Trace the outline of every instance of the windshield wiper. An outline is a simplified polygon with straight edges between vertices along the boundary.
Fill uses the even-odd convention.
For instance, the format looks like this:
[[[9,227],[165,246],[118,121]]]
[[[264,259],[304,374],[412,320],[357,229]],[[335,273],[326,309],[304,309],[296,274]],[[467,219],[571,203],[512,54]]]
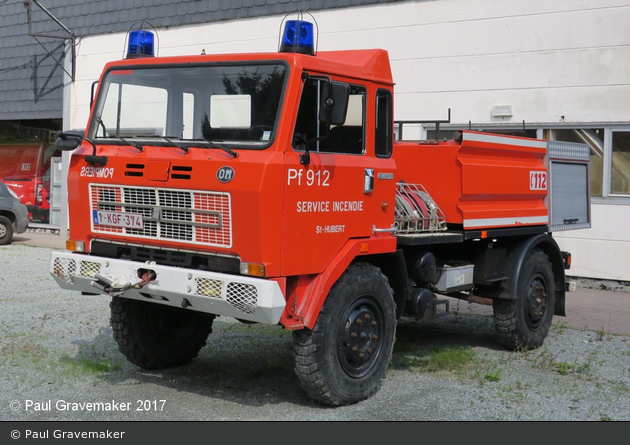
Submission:
[[[144,147],[141,145],[121,137],[115,136],[111,136],[109,137],[118,140],[122,142],[126,145],[131,146],[137,149],[141,152],[144,150]]]
[[[189,146],[182,143],[179,144],[174,142],[172,139],[172,137],[164,137],[162,138],[170,144],[170,146],[179,148],[185,152],[186,153],[188,153],[190,149],[190,147]]]
[[[168,146],[178,148],[182,150],[186,153],[188,153],[190,148],[189,146],[181,142],[179,142],[179,138],[175,136],[166,136],[155,135],[151,136],[144,136],[141,138],[148,139],[161,139],[166,142]]]
[[[101,118],[97,116],[95,119],[97,123],[97,124],[101,126],[103,130],[103,138],[110,138],[118,140],[122,142],[126,145],[131,146],[137,149],[141,152],[145,149],[144,148],[143,146],[134,142],[128,141],[128,140],[121,137],[115,136],[109,136],[108,137],[106,128]]]
[[[217,143],[216,141],[207,139],[195,139],[195,141],[199,141],[200,142],[202,141],[207,143],[210,148],[217,148],[222,150],[229,154],[235,158],[239,156],[239,153]]]

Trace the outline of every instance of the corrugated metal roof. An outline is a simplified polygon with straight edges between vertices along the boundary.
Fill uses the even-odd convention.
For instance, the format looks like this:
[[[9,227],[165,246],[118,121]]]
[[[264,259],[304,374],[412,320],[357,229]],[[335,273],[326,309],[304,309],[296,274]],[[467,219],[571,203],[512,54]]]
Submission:
[[[127,31],[135,21],[145,20],[157,28],[287,13],[300,9],[310,11],[389,2],[400,0],[304,0],[300,1],[282,0],[140,0],[132,2],[125,0],[39,0],[40,4],[77,36],[93,35]],[[62,87],[63,71],[47,52],[59,60],[62,56],[61,40],[40,39],[46,50],[32,37],[28,35],[27,11],[24,0],[0,0],[0,120],[37,119],[58,119],[62,117]],[[35,4],[31,4],[31,29],[33,33],[64,35],[63,30]]]

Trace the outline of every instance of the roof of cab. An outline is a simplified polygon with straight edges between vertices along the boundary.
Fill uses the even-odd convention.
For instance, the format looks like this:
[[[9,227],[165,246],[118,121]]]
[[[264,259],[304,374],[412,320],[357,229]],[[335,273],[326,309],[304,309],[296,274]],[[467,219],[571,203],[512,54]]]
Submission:
[[[292,66],[321,73],[368,80],[393,85],[392,75],[387,51],[382,49],[363,49],[359,50],[347,50],[319,52],[314,56],[291,52],[263,53],[242,53],[155,57],[133,58],[111,62],[106,65],[104,71],[117,67],[123,67],[157,65],[162,66],[172,64],[209,63],[284,60]]]

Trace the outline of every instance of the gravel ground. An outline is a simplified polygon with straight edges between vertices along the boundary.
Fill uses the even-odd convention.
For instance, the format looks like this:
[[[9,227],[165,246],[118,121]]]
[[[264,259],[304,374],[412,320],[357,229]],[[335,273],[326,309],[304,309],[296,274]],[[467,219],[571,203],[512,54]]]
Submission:
[[[0,421],[118,421],[123,420],[198,421],[202,420],[369,421],[630,421],[630,337],[611,335],[605,332],[571,330],[560,325],[553,327],[544,346],[536,350],[516,353],[504,350],[495,339],[492,318],[456,312],[423,321],[403,319],[399,326],[394,355],[380,391],[374,397],[352,406],[336,408],[320,406],[303,393],[292,370],[292,335],[276,326],[248,325],[220,317],[199,357],[186,366],[159,372],[146,372],[127,362],[117,349],[109,325],[109,300],[101,296],[83,296],[59,289],[48,273],[50,249],[15,245],[0,247]],[[436,358],[449,354],[466,361],[449,369],[434,363]]]

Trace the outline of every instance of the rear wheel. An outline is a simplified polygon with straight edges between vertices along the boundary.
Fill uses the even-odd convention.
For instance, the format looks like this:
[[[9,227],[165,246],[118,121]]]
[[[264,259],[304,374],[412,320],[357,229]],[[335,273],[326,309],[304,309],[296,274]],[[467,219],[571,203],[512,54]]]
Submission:
[[[162,369],[174,367],[185,364],[195,357],[199,351],[206,343],[206,339],[211,332],[214,315],[125,298],[114,297],[110,303],[111,313],[111,324],[114,336],[120,350],[127,358],[131,362],[145,369]]]
[[[387,279],[377,267],[366,263],[358,263],[350,266],[331,290],[312,330],[294,331],[294,348],[295,370],[302,387],[311,398],[322,403],[335,406],[352,404],[371,396],[379,389],[391,357],[395,338],[396,314],[393,292]]]
[[[516,298],[511,300],[497,299],[493,302],[495,325],[500,341],[507,347],[513,349],[530,349],[538,347],[543,344],[551,325],[555,303],[555,282],[552,266],[546,254],[540,250],[534,250],[525,261],[518,285]]]
[[[13,225],[8,218],[4,216],[0,216],[0,245],[10,244],[12,239],[13,233]]]

